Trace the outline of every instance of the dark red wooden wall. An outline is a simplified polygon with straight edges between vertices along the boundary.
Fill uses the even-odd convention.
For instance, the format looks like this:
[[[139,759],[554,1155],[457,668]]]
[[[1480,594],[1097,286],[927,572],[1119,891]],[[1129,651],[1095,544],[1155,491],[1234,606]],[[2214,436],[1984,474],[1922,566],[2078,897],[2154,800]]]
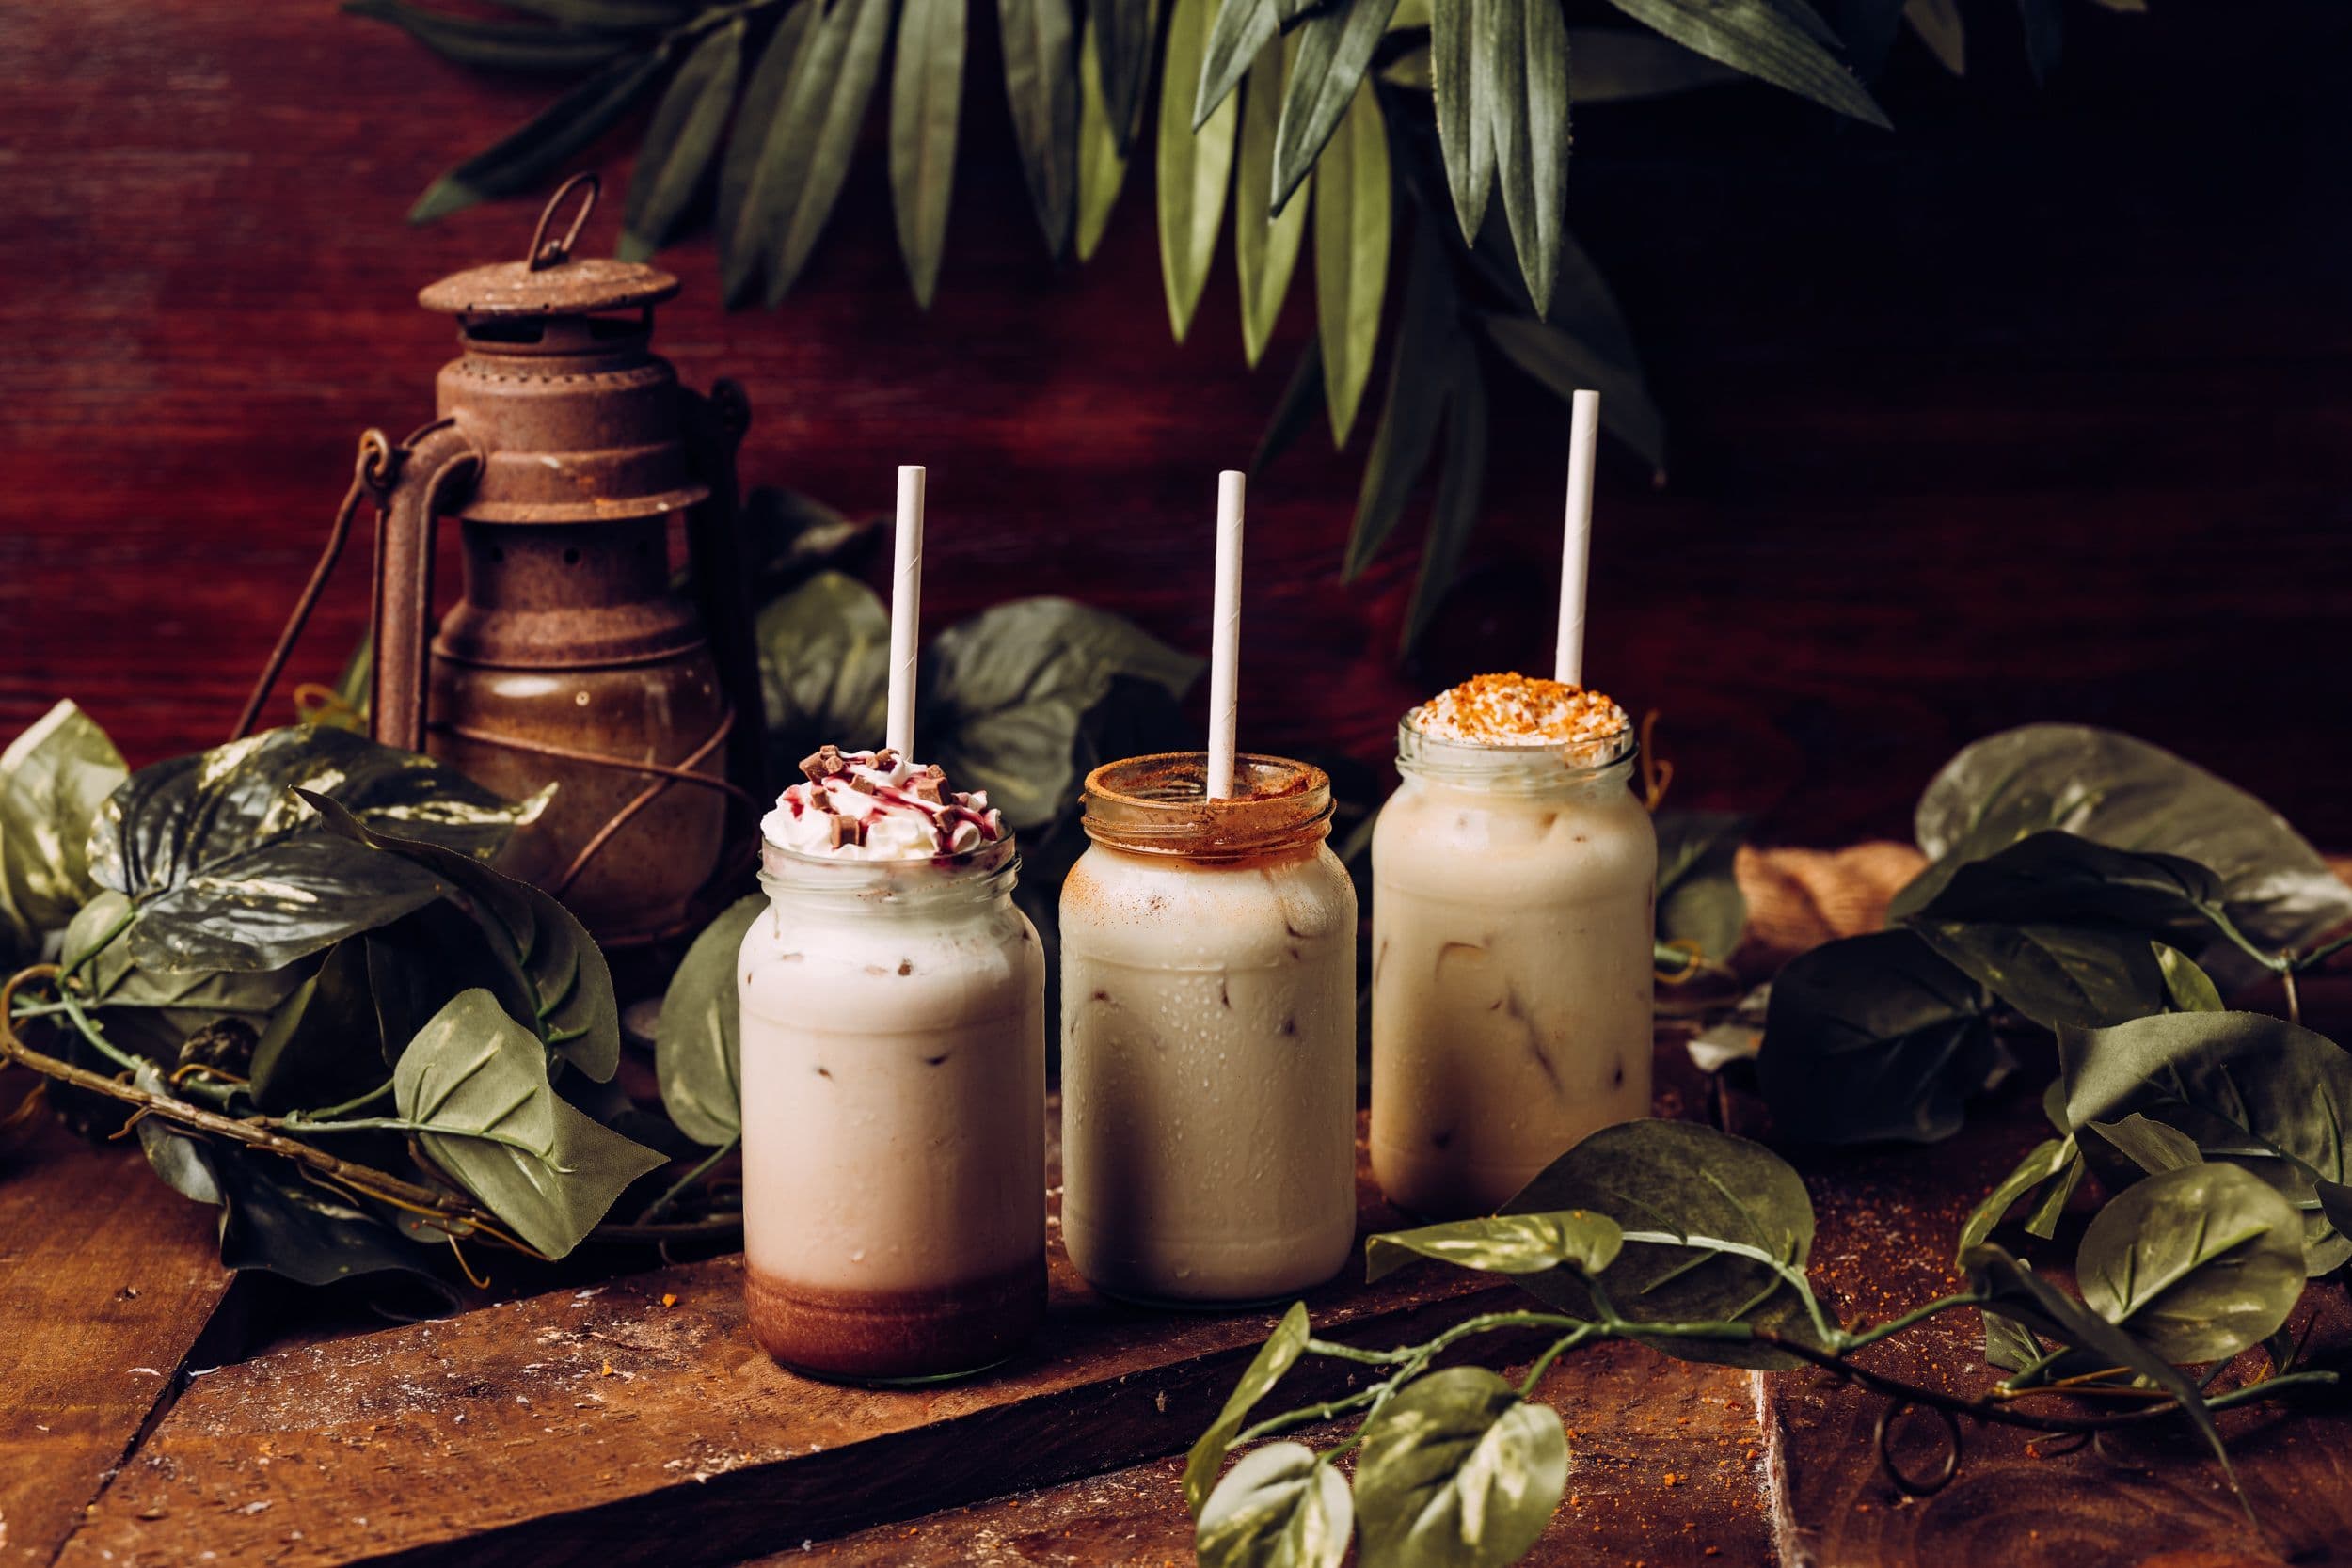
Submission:
[[[2045,93],[2023,79],[2012,4],[1971,3],[1973,76],[1954,84],[1906,40],[1883,87],[1899,135],[1842,126],[1757,88],[1581,114],[1570,216],[1620,290],[1671,424],[1672,477],[1661,490],[1623,452],[1603,461],[1591,672],[1634,707],[1661,707],[1683,800],[1764,808],[1780,837],[1822,842],[1903,828],[1910,800],[1941,757],[1978,733],[2033,718],[2083,717],[2129,728],[2233,773],[2331,845],[2352,844],[2344,684],[2352,510],[2352,12],[2329,0],[2154,0],[2139,18],[2072,3],[2069,57]],[[310,562],[363,426],[401,433],[425,418],[450,328],[412,305],[417,286],[462,264],[519,253],[532,212],[507,203],[412,232],[401,214],[431,175],[534,108],[546,88],[472,77],[317,0],[15,0],[0,24],[0,732],[72,693],[143,760],[217,738]],[[757,408],[746,476],[878,511],[901,460],[931,467],[930,621],[1022,592],[1069,592],[1118,608],[1180,643],[1203,640],[1214,469],[1245,461],[1311,318],[1304,273],[1266,370],[1243,372],[1228,261],[1186,345],[1168,341],[1147,186],[1131,186],[1093,264],[1057,271],[1039,253],[993,78],[976,80],[939,306],[918,316],[900,281],[880,159],[867,156],[803,290],[777,314],[720,312],[707,241],[669,258],[688,284],[660,338],[690,380],[740,377]],[[1502,397],[1489,520],[1423,669],[1399,672],[1391,656],[1413,562],[1407,546],[1354,587],[1335,578],[1369,421],[1344,457],[1307,441],[1253,492],[1246,739],[1267,749],[1333,743],[1376,758],[1404,703],[1472,667],[1545,658],[1565,416],[1529,385]],[[362,550],[297,661],[297,675],[330,675],[362,614]]]

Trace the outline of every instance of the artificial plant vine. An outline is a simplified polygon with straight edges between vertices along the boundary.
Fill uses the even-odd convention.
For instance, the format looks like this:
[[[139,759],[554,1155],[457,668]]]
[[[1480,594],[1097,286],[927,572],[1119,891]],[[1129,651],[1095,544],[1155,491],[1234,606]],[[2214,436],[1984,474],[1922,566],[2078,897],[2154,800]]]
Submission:
[[[1545,1171],[1502,1214],[1373,1237],[1366,1246],[1370,1279],[1423,1258],[1512,1278],[1551,1308],[1482,1312],[1418,1344],[1377,1350],[1312,1337],[1303,1303],[1286,1314],[1188,1457],[1184,1486],[1206,1568],[1331,1568],[1359,1537],[1366,1564],[1505,1564],[1532,1547],[1564,1495],[1571,1457],[1562,1415],[1535,1396],[1557,1360],[1606,1340],[1629,1340],[1677,1356],[1774,1370],[1810,1364],[1893,1401],[1879,1426],[1882,1462],[1900,1490],[1927,1496],[1958,1469],[1963,1419],[2082,1435],[2169,1419],[2193,1425],[2237,1490],[2217,1413],[2254,1402],[2343,1399],[2344,1376],[2335,1367],[2296,1368],[2296,1346],[2281,1331],[2305,1289],[2303,1224],[2287,1200],[2258,1178],[2229,1164],[2185,1164],[2134,1185],[2091,1221],[2074,1263],[2078,1296],[1978,1236],[1958,1249],[1968,1285],[1870,1327],[1840,1323],[1814,1292],[1805,1271],[1814,1216],[1796,1172],[1761,1147],[1697,1124],[1645,1120],[1601,1131]],[[1983,1395],[1964,1396],[1881,1371],[1859,1354],[1957,1309],[1983,1313],[1989,1331],[2027,1351],[2010,1375]],[[1311,1355],[1373,1370],[1374,1381],[1346,1393],[1249,1420],[1276,1385]],[[1941,1472],[1917,1477],[1897,1466],[1885,1436],[1907,1409],[1937,1412],[1951,1446]],[[1538,1347],[1516,1384],[1479,1365],[1429,1370],[1445,1351],[1504,1332]],[[1283,1434],[1361,1413],[1353,1434],[1319,1451]],[[2228,1362],[2257,1344],[2267,1347],[2268,1367],[2252,1379],[2216,1388]],[[1333,1462],[1355,1455],[1353,1486]],[[1228,1453],[1250,1450],[1218,1480]]]
[[[6,1101],[5,1128],[27,1126],[48,1103],[88,1131],[135,1136],[160,1179],[222,1212],[222,1259],[315,1284],[385,1273],[478,1277],[458,1244],[475,1240],[549,1259],[589,1241],[661,1244],[730,1240],[741,1218],[723,1189],[739,1132],[732,957],[749,912],[731,908],[693,945],[673,989],[655,1053],[660,1108],[637,1104],[613,1082],[622,1055],[618,1008],[602,952],[556,897],[499,872],[491,861],[545,801],[505,802],[436,761],[374,744],[358,733],[365,681],[347,676],[328,723],[300,723],[132,772],[99,726],[65,702],[0,753],[0,1072],[35,1087]],[[1124,736],[1154,740],[1200,665],[1114,616],[1063,599],[1009,601],[946,630],[925,651],[926,733],[958,772],[983,781],[1038,852],[1023,893],[1051,929],[1050,847],[1113,713]],[[823,740],[880,739],[888,621],[871,590],[831,567],[871,531],[803,498],[755,491],[744,517],[763,602],[757,619],[769,744],[789,760]]]
[[[1420,478],[1435,462],[1440,474],[1404,640],[1416,641],[1450,586],[1484,486],[1488,374],[1508,364],[1564,399],[1578,386],[1598,387],[1609,429],[1656,471],[1664,468],[1664,428],[1615,297],[1565,222],[1573,103],[1589,107],[1755,79],[1864,123],[1887,125],[1868,87],[1904,28],[1956,74],[1964,69],[1962,18],[1946,0],[1608,0],[1615,13],[1545,0],[996,0],[1002,76],[1031,207],[1050,257],[1092,256],[1149,125],[1166,305],[1175,338],[1188,334],[1232,207],[1245,360],[1257,366],[1306,250],[1318,325],[1290,380],[1255,462],[1263,467],[1325,407],[1335,444],[1344,447],[1365,400],[1386,314],[1394,346],[1343,569],[1352,578],[1393,533]],[[494,0],[509,18],[463,14],[407,0],[347,0],[346,10],[397,26],[444,57],[473,68],[574,79],[540,114],[437,179],[410,213],[426,222],[480,200],[534,191],[649,103],[627,204],[623,256],[648,256],[710,212],[727,302],[780,304],[803,275],[851,171],[863,125],[887,74],[886,161],[895,229],[917,305],[933,302],[947,234],[973,20],[970,0]],[[2027,43],[2038,76],[2056,63],[2062,0],[2027,0]],[[1405,258],[1402,309],[1387,311],[1393,261]]]

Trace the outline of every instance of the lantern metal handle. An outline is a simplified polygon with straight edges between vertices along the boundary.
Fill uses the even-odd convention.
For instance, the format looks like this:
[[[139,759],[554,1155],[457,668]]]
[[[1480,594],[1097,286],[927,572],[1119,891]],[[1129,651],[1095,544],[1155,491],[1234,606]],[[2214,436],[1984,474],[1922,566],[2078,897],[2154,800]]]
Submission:
[[[580,171],[564,182],[548,198],[536,224],[526,260],[529,271],[537,272],[568,261],[572,249],[596,204],[600,192],[600,177],[594,171]],[[548,242],[547,233],[560,205],[576,189],[585,186],[586,195],[569,228],[560,241]]]

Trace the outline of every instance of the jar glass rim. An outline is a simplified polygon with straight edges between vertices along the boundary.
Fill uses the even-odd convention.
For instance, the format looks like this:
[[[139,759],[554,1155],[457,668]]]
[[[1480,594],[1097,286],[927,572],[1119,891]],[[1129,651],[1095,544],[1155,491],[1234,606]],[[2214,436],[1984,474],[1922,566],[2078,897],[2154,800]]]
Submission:
[[[847,895],[864,900],[884,901],[926,896],[983,883],[990,885],[1017,873],[1021,863],[1014,833],[1008,832],[1002,837],[959,853],[897,858],[851,859],[797,851],[762,836],[759,879],[763,891]]]
[[[1630,763],[1640,748],[1630,724],[1587,739],[1505,744],[1455,740],[1432,735],[1414,724],[1418,707],[1406,713],[1398,724],[1396,762],[1401,773],[1449,780],[1488,782],[1517,780],[1531,787],[1545,787],[1596,777]]]
[[[1089,772],[1083,791],[1082,827],[1093,842],[1134,852],[1209,860],[1232,860],[1320,843],[1327,834],[1334,807],[1328,777],[1320,768],[1294,759],[1261,753],[1241,753],[1235,757],[1235,795],[1213,800],[1208,794],[1205,752],[1150,753],[1104,764]]]

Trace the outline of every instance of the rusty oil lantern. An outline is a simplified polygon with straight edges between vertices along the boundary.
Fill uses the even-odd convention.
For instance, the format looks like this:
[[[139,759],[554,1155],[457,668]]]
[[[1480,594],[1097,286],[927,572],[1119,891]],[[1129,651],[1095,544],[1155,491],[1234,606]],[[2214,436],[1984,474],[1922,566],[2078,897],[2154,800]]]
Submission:
[[[577,175],[549,198],[525,260],[466,270],[422,290],[421,304],[457,318],[462,354],[438,372],[437,419],[396,447],[371,430],[327,547],[236,731],[247,733],[339,554],[363,493],[377,503],[371,725],[378,741],[442,757],[492,790],[516,798],[559,785],[542,816],[517,835],[501,864],[561,896],[606,946],[657,940],[682,930],[726,843],[728,801],[762,799],[759,689],[735,503],[734,454],[749,419],[740,390],[722,380],[707,398],[682,388],[672,366],[648,349],[654,306],[677,293],[677,279],[650,266],[570,254],[598,193],[595,175]],[[464,558],[462,594],[428,643],[437,522],[458,519]],[[669,519],[683,514],[690,594],[672,586]],[[584,193],[567,233],[548,238],[556,213],[574,190]]]

